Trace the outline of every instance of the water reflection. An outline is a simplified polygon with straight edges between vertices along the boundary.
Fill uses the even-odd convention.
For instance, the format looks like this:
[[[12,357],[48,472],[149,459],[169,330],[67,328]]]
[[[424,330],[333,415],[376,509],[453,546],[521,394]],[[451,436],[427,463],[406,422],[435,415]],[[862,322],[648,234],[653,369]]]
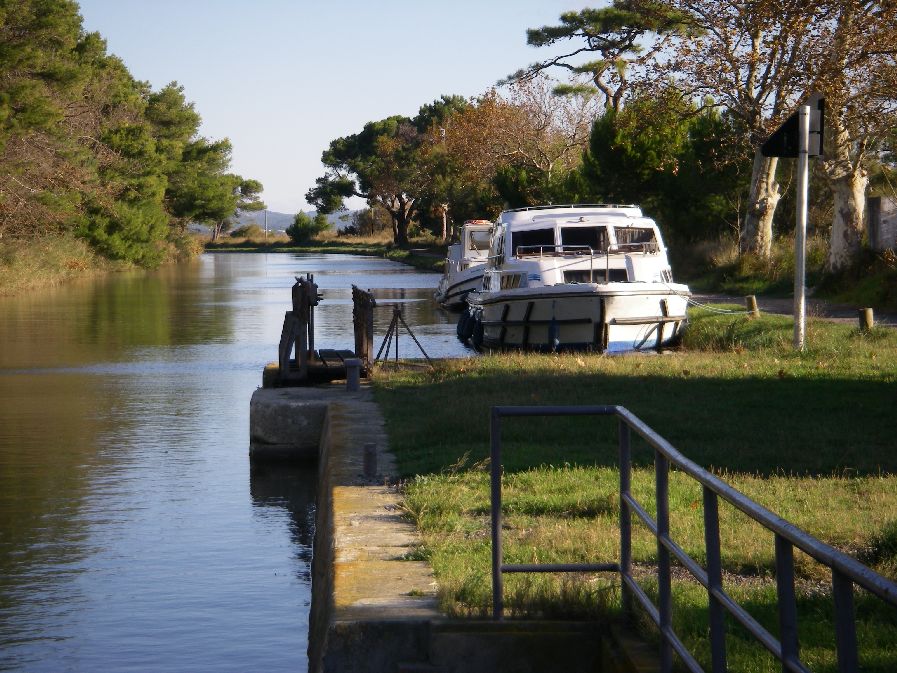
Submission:
[[[318,347],[351,348],[351,285],[372,290],[379,303],[375,316],[375,349],[385,335],[396,304],[433,358],[467,353],[454,337],[454,316],[439,310],[430,297],[437,278],[377,257],[222,254],[152,273],[128,273],[17,297],[0,298],[0,557],[0,670],[33,671],[305,671],[314,470],[250,471],[248,459],[248,405],[265,363],[274,359],[294,277],[311,271],[325,296],[316,313]],[[411,340],[402,332],[401,356],[416,356]]]
[[[269,516],[271,511],[278,513],[285,512],[289,515],[291,540],[294,546],[295,556],[300,565],[300,577],[309,582],[311,581],[310,569],[314,532],[316,483],[318,474],[316,465],[300,466],[280,464],[272,466],[252,466],[250,472],[250,491],[256,514],[261,517]]]

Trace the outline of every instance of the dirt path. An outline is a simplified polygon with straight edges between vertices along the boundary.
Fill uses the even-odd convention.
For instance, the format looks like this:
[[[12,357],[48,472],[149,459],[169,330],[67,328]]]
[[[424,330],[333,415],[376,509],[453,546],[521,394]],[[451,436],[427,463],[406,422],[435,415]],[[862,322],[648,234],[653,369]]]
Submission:
[[[807,316],[824,318],[844,322],[852,322],[858,326],[858,308],[845,305],[833,304],[819,299],[808,298],[807,303]],[[789,297],[765,297],[759,296],[757,300],[760,310],[770,313],[782,315],[793,315],[793,299]],[[698,303],[730,303],[745,306],[745,301],[744,297],[719,294],[694,293],[692,298]],[[897,313],[887,312],[880,312],[876,310],[874,314],[875,325],[880,326],[897,327]]]

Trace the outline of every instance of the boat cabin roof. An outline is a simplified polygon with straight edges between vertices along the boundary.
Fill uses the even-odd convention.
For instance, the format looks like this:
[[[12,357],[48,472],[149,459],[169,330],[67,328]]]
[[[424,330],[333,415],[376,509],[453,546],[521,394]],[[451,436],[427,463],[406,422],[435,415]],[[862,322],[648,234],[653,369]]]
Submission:
[[[498,223],[512,225],[514,229],[536,228],[558,224],[566,226],[581,224],[585,225],[606,224],[629,226],[641,225],[654,226],[654,221],[644,218],[640,207],[633,205],[595,204],[593,205],[575,205],[545,206],[515,209],[501,212]]]

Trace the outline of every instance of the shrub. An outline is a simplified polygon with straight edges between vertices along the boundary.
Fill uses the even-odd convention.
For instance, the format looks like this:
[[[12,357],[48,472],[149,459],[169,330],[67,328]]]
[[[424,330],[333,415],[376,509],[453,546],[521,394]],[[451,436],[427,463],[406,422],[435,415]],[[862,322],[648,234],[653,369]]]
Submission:
[[[241,226],[231,232],[230,236],[234,238],[238,238],[255,239],[264,237],[264,232],[258,224],[253,223]]]
[[[303,212],[298,212],[294,218],[294,223],[286,229],[286,233],[290,238],[293,243],[303,243],[309,241],[316,235],[329,229],[330,225],[325,215],[319,213],[314,218]]]

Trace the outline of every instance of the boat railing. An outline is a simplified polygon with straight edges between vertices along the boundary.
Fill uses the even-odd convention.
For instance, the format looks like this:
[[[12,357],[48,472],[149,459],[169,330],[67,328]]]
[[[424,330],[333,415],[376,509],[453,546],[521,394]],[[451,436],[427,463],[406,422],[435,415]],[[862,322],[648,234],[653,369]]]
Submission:
[[[760,505],[677,451],[671,444],[623,406],[496,406],[491,409],[490,432],[493,619],[503,620],[503,574],[537,572],[619,572],[624,612],[632,614],[637,602],[660,630],[660,671],[668,673],[672,670],[674,651],[687,670],[697,673],[704,670],[673,629],[673,562],[681,564],[707,591],[711,667],[714,673],[727,671],[727,618],[733,619],[781,662],[783,671],[806,673],[810,670],[800,659],[794,551],[798,549],[830,570],[838,672],[859,671],[856,613],[854,606],[854,586],[859,587],[891,607],[897,607],[897,585],[844,553],[824,543]],[[508,564],[502,560],[502,419],[506,417],[567,417],[572,416],[616,416],[618,423],[620,561],[579,564],[554,563]],[[773,534],[775,543],[776,606],[779,617],[778,638],[752,616],[726,589],[723,582],[719,507],[720,499]],[[698,482],[703,490],[704,548],[703,565],[674,540],[670,522],[670,473],[674,470]],[[640,520],[657,541],[657,604],[633,574],[632,519]],[[656,516],[649,515],[650,506],[640,503],[632,489],[631,436],[634,432],[654,453],[654,500]]]
[[[609,282],[610,276],[610,260],[612,255],[627,254],[639,252],[646,254],[655,253],[658,249],[656,242],[638,242],[636,243],[610,244],[603,248],[595,249],[588,245],[522,245],[515,247],[515,256],[519,258],[527,257],[589,256],[590,265],[589,282],[594,282],[595,256],[605,256],[605,266],[604,283]]]
[[[590,265],[589,282],[594,282],[594,267],[596,254],[603,254],[603,250],[596,250],[587,245],[522,245],[516,247],[515,254],[518,258],[538,256],[539,257],[550,256],[554,257],[563,256],[589,256]],[[604,278],[607,279],[607,271]]]

